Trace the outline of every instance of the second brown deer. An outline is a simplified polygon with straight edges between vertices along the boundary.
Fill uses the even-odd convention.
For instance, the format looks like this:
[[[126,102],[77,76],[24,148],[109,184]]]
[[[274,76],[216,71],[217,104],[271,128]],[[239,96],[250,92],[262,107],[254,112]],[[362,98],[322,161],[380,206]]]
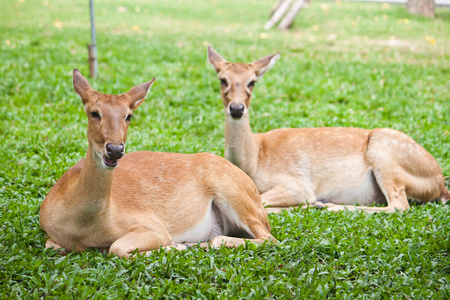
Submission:
[[[255,83],[275,62],[279,54],[270,55],[251,63],[233,63],[227,61],[211,47],[208,47],[208,62],[216,69],[221,87],[221,96],[225,112],[225,158],[240,168],[251,177],[261,193],[261,197],[269,212],[279,212],[284,207],[313,205],[326,207],[331,210],[355,209],[367,212],[393,212],[410,208],[408,198],[424,203],[439,199],[444,203],[450,198],[441,169],[434,157],[410,137],[403,133],[392,129],[326,128],[289,128],[273,130],[265,133],[253,134],[249,122],[249,108]],[[370,204],[385,204],[385,207],[371,207]]]

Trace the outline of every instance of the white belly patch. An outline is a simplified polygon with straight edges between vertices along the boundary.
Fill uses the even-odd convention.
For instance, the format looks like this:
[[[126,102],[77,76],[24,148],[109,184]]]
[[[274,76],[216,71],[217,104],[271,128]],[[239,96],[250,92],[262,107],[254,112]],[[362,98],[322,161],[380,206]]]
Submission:
[[[195,243],[201,241],[207,241],[211,239],[215,236],[214,233],[216,226],[217,221],[215,216],[212,212],[211,206],[209,207],[206,214],[200,222],[193,228],[187,230],[181,234],[173,237],[173,241],[176,243],[181,243],[185,242],[190,243]]]

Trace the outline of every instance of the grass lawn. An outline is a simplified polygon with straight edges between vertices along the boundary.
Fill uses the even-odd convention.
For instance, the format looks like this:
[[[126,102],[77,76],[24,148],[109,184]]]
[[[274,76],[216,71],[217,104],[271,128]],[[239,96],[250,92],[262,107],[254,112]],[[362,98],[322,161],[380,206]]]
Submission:
[[[277,245],[247,246],[236,249],[215,249],[208,251],[195,248],[180,252],[155,251],[151,255],[127,260],[101,253],[96,249],[62,256],[44,248],[45,235],[39,226],[39,206],[54,183],[71,166],[84,157],[87,146],[86,131],[87,119],[72,86],[72,69],[77,66],[85,76],[89,73],[86,45],[90,42],[88,1],[0,0],[0,187],[0,299],[84,299],[183,298],[320,298],[450,299],[450,205],[431,204],[413,207],[404,213],[367,215],[347,211],[335,213],[313,209],[270,215],[273,235],[281,242]],[[90,82],[94,88],[103,93],[123,93],[136,84],[158,78],[148,98],[137,110],[128,134],[127,151],[147,150],[190,153],[209,152],[224,156],[224,117],[216,74],[206,61],[206,46],[212,44],[227,60],[248,62],[279,51],[282,57],[255,87],[251,121],[254,133],[282,127],[350,126],[367,128],[389,127],[404,131],[427,149],[438,160],[448,184],[450,172],[450,9],[438,8],[434,20],[409,15],[402,6],[374,3],[314,2],[298,16],[291,31],[262,30],[274,0],[187,1],[95,0],[100,77]]]

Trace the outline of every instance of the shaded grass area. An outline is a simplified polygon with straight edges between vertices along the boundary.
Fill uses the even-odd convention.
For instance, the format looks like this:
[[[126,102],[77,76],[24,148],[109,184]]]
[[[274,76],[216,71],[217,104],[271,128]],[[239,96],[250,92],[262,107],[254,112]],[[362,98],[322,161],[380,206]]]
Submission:
[[[155,252],[150,257],[125,260],[103,254],[95,250],[61,257],[44,248],[45,236],[39,226],[38,207],[54,183],[68,168],[84,156],[87,145],[85,134],[87,122],[71,83],[71,71],[75,66],[88,75],[86,44],[90,39],[88,6],[66,1],[3,1],[0,16],[0,135],[2,139],[0,165],[0,292],[3,298],[71,297],[110,298],[157,297],[242,298],[246,297],[377,298],[448,298],[450,285],[449,232],[449,207],[441,205],[414,206],[409,212],[368,216],[350,212],[332,213],[310,209],[270,217],[274,236],[282,243],[278,245],[248,246],[236,250],[218,249],[207,251],[196,249],[173,253]],[[90,81],[95,89],[107,93],[121,93],[156,76],[157,80],[147,100],[137,110],[128,135],[127,151],[148,150],[190,153],[206,151],[223,156],[223,114],[215,72],[206,62],[206,46],[212,44],[227,60],[249,62],[281,50],[281,58],[255,87],[251,123],[255,133],[281,127],[351,126],[364,128],[391,127],[404,131],[426,148],[438,161],[448,182],[450,174],[450,12],[445,9],[437,9],[437,20],[409,16],[403,7],[379,4],[315,2],[300,14],[289,32],[263,31],[272,1],[177,1],[95,1],[99,58],[100,78]]]

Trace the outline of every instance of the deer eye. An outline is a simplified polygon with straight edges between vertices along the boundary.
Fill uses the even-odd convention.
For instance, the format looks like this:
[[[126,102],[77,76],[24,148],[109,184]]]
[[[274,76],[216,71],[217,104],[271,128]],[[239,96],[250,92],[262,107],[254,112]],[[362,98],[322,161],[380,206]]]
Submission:
[[[134,116],[130,114],[131,115],[127,115],[125,118],[126,121],[129,122],[130,122],[133,117]]]
[[[224,79],[220,79],[220,84],[225,87],[229,86],[228,85],[227,81]]]
[[[97,119],[100,120],[101,118],[99,114],[100,113],[93,111],[95,112],[91,112],[90,114],[93,119]]]
[[[253,88],[256,82],[257,81],[252,81],[246,86],[249,88]]]

